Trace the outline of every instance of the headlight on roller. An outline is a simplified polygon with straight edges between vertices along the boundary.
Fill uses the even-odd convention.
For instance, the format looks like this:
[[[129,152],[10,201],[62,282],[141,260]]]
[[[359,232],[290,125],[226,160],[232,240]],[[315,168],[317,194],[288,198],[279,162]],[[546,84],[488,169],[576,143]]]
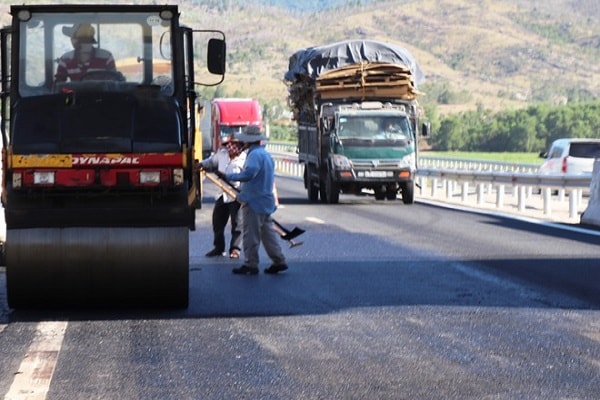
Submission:
[[[173,180],[174,184],[178,186],[183,184],[184,180],[184,174],[182,169],[178,168],[173,170]]]
[[[140,184],[159,184],[160,182],[160,172],[156,171],[143,171],[141,172],[140,173]]]
[[[12,187],[16,189],[21,188],[22,184],[22,174],[20,173],[13,173],[12,180]]]
[[[52,171],[35,171],[33,174],[33,181],[35,185],[51,185],[55,183],[55,173]]]

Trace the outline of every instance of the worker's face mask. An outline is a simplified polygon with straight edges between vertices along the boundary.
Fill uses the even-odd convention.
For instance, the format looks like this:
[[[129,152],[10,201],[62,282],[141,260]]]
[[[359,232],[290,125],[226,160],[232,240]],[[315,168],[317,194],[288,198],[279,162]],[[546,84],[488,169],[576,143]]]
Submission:
[[[241,153],[242,149],[242,144],[238,142],[228,142],[226,146],[229,152],[230,157],[232,158],[236,157]]]
[[[78,48],[79,51],[86,53],[91,53],[93,48],[93,44],[91,43],[79,43],[77,48]]]

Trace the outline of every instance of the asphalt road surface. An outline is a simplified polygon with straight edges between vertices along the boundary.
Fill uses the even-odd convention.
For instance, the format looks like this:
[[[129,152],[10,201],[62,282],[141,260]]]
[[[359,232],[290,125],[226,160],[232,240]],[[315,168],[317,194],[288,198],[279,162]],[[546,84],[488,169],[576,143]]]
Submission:
[[[302,245],[291,249],[282,241],[291,269],[280,275],[235,276],[230,270],[241,263],[227,258],[207,259],[203,254],[212,247],[211,219],[213,186],[206,182],[204,208],[197,213],[197,231],[190,233],[190,307],[186,310],[9,310],[6,305],[5,272],[0,268],[0,397],[15,399],[526,399],[599,399],[600,393],[600,237],[597,232],[530,223],[496,216],[446,209],[427,204],[404,205],[401,201],[376,202],[372,197],[341,196],[340,205],[308,204],[301,182],[278,177],[278,191],[283,205],[274,216],[283,226],[303,228]],[[262,252],[261,269],[270,264]]]

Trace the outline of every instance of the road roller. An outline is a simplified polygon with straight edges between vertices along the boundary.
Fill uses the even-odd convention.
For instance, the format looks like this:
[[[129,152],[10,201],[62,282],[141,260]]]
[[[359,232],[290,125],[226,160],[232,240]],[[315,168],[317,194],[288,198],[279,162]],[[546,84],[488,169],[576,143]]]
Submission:
[[[196,210],[201,206],[200,176],[195,166],[198,101],[197,85],[217,85],[223,81],[225,70],[225,34],[217,30],[195,30],[180,23],[177,5],[124,5],[65,4],[60,5],[14,5],[10,7],[11,24],[1,29],[1,68],[2,200],[6,224],[6,233],[3,245],[8,305],[12,308],[115,306],[187,307],[189,286],[189,231],[195,229]],[[202,54],[202,59],[195,60],[194,53]]]

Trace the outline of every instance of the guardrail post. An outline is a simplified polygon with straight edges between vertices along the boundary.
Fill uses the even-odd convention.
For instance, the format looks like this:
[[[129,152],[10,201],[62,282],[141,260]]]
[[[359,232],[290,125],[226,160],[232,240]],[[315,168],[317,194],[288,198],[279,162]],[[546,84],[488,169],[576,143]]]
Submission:
[[[551,188],[545,187],[547,188],[543,188],[543,197],[544,211],[544,215],[548,215],[548,217],[551,213]]]
[[[477,203],[478,205],[482,205],[484,202],[484,196],[485,188],[485,184],[481,183],[479,183],[478,182],[476,191],[477,193]]]
[[[454,182],[450,181],[445,181],[446,187],[446,198],[449,199],[452,197]]]
[[[461,195],[462,201],[464,204],[467,200],[469,188],[469,183],[467,182],[463,182],[462,187],[462,191]]]
[[[417,177],[416,183],[417,181],[417,187],[419,190],[419,194],[422,195],[423,195],[423,190],[426,186],[427,182],[426,178],[421,176],[422,177]]]
[[[578,205],[579,189],[575,189],[569,192],[569,217],[572,218],[576,218],[577,214]]]
[[[525,210],[526,206],[526,205],[527,191],[525,187],[523,186],[519,186],[518,189],[518,210],[521,211],[521,212]]]
[[[431,188],[431,196],[435,198],[437,196],[437,192],[438,180],[437,178],[433,178]]]
[[[496,207],[500,209],[501,208],[503,208],[504,198],[505,187],[504,185],[500,185],[497,187],[496,198]]]

